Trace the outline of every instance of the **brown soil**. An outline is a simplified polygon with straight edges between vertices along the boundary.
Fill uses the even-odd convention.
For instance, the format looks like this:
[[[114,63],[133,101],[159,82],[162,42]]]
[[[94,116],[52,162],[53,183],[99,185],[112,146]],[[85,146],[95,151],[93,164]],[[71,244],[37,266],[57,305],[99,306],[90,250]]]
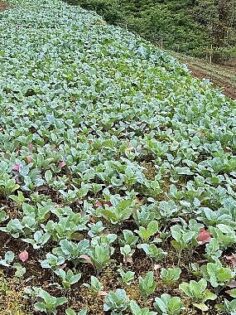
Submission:
[[[0,11],[2,11],[6,10],[9,6],[6,2],[0,1]]]
[[[171,51],[168,52],[176,58],[182,63],[186,64],[194,77],[201,79],[208,79],[212,82],[215,87],[220,89],[225,95],[233,99],[236,99],[236,61],[230,61],[224,64],[220,64],[210,63],[203,59],[196,58],[185,55]]]
[[[222,88],[224,94],[233,99],[236,99],[236,88],[234,84],[224,79],[224,76],[222,76],[222,79],[221,79],[217,77],[213,75],[215,74],[210,73],[207,71],[196,66],[189,64],[188,65],[188,66],[192,73],[192,75],[198,78],[203,79],[203,78],[208,79],[216,86]],[[236,74],[236,70],[235,68],[235,72]]]

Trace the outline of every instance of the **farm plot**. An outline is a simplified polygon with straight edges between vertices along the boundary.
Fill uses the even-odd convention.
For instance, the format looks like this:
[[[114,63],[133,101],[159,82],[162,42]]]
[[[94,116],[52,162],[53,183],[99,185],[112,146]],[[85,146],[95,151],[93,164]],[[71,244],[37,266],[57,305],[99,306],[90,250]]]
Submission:
[[[233,314],[236,310],[235,270],[236,262],[236,200],[235,196],[236,178],[236,103],[212,88],[208,82],[192,78],[187,69],[167,54],[121,28],[109,26],[97,15],[55,0],[11,1],[10,9],[0,13],[0,192],[1,201],[0,220],[1,259],[0,314],[31,314],[123,314],[144,315],[165,314],[169,315],[188,314]],[[19,311],[9,310],[9,298],[19,301]]]

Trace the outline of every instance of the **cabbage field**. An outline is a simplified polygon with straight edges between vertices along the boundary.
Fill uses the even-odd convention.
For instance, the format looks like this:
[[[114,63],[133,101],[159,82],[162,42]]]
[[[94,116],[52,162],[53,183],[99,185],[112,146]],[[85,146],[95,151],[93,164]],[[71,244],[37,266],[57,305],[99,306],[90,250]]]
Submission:
[[[226,98],[220,91],[214,90],[209,82],[194,79],[186,67],[164,52],[138,37],[118,27],[109,26],[96,14],[64,3],[59,0],[12,0],[8,10],[0,13],[0,223],[0,268],[1,272],[0,299],[0,314],[28,315],[33,314],[99,315],[104,314],[163,315],[194,314],[236,314],[236,102]],[[17,291],[18,310],[10,313],[6,286]]]

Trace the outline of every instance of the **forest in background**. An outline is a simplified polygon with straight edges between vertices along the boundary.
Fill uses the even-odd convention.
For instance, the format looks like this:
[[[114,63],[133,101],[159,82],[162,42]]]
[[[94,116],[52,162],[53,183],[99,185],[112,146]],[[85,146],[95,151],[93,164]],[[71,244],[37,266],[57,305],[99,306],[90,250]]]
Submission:
[[[235,0],[66,0],[72,4],[78,4],[87,9],[95,10],[99,14],[103,16],[107,22],[125,27],[132,31],[153,42],[163,48],[190,55],[196,57],[205,58],[211,61],[221,63],[236,58],[236,7]]]

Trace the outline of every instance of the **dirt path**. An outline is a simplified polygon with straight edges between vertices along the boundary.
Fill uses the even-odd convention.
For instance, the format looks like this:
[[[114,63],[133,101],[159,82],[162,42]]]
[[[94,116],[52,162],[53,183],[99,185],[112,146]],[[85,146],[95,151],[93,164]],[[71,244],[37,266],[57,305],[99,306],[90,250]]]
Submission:
[[[214,74],[208,72],[203,70],[196,66],[189,64],[189,68],[194,76],[201,79],[206,78],[210,80],[215,85],[223,89],[224,94],[228,96],[233,99],[236,99],[236,88],[235,84],[234,84],[228,80],[223,76],[222,75],[222,79],[218,77],[214,76]]]
[[[174,56],[180,60],[183,63],[187,64],[192,73],[192,75],[198,78],[203,79],[203,78],[208,79],[217,87],[221,89],[224,94],[233,99],[236,99],[236,66],[232,66],[212,64],[207,63],[203,60],[186,56],[179,54],[174,53]]]

